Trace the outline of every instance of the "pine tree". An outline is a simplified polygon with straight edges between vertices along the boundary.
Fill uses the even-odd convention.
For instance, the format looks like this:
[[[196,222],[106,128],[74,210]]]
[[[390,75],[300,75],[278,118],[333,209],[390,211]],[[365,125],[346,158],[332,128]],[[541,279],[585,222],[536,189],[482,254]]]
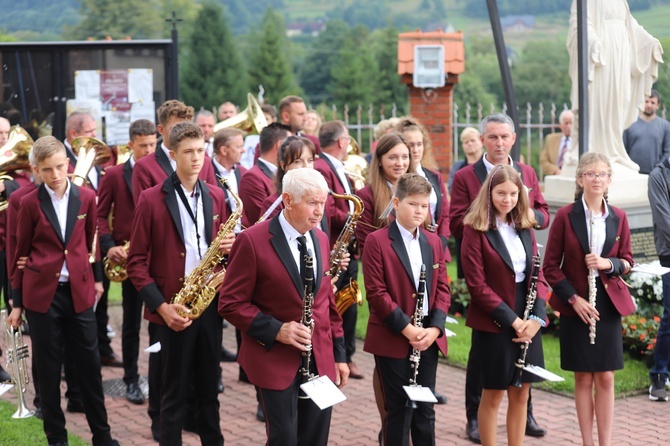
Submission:
[[[96,40],[100,40],[110,36],[114,39],[124,39],[127,35],[134,39],[147,39],[160,37],[163,19],[156,16],[155,12],[159,4],[157,0],[148,0],[141,2],[130,0],[117,0],[113,2],[106,0],[81,0],[80,13],[82,18],[77,25],[64,27],[63,34],[64,39],[79,40],[85,40],[90,37]]]
[[[184,101],[196,109],[203,108],[210,110],[225,101],[230,101],[237,104],[242,104],[247,92],[247,84],[245,76],[245,69],[222,9],[218,4],[206,3],[202,7],[196,19],[185,59],[180,80],[181,94]]]
[[[314,40],[309,49],[308,55],[302,65],[301,76],[301,84],[312,103],[327,103],[333,101],[327,87],[332,83],[332,73],[333,65],[346,39],[351,30],[347,24],[341,20],[329,20],[326,29]]]
[[[258,40],[255,50],[252,55],[249,70],[251,91],[256,91],[261,84],[265,91],[265,103],[277,104],[286,95],[302,93],[296,83],[290,62],[288,51],[290,43],[287,37],[283,18],[269,7],[262,21],[261,27],[263,31]]]
[[[375,100],[375,91],[378,87],[376,80],[378,73],[377,63],[367,43],[368,31],[364,26],[360,25],[352,30],[339,53],[332,68],[332,76],[333,80],[329,87],[335,103],[340,110],[346,103],[352,111],[360,104],[365,108]]]

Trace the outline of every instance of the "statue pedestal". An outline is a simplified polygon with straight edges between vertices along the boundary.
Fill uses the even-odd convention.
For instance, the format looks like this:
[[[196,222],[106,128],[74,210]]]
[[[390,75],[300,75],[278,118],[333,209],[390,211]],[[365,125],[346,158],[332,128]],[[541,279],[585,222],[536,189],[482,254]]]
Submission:
[[[608,203],[624,210],[627,215],[630,229],[633,236],[632,241],[634,258],[638,261],[642,260],[655,254],[652,229],[653,225],[650,207],[647,194],[648,175],[633,172],[615,163],[613,167],[612,182],[609,187],[608,194]],[[564,175],[551,175],[545,177],[543,195],[548,204],[552,223],[558,209],[574,202],[575,184],[575,165],[563,169]],[[535,232],[538,243],[545,245],[548,237],[549,229]]]

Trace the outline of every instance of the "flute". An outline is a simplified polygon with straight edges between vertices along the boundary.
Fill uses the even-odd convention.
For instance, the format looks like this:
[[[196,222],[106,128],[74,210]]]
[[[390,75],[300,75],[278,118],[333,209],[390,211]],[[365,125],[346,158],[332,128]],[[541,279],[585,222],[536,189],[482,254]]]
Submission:
[[[598,272],[596,268],[589,269],[588,280],[589,291],[588,302],[594,309],[596,306],[596,296],[597,294],[596,279]],[[595,223],[592,211],[589,211],[590,217],[590,231],[589,238],[590,252],[593,254],[595,250],[594,243],[594,233]],[[589,341],[591,345],[595,345],[596,335],[596,322],[595,317],[590,317],[589,334]]]

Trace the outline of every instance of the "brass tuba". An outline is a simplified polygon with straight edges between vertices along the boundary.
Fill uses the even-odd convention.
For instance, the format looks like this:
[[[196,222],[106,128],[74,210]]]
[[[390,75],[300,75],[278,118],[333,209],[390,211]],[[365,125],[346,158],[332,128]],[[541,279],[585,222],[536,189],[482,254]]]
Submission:
[[[33,145],[33,140],[26,130],[17,125],[12,127],[7,141],[0,151],[0,181],[9,180],[14,180],[8,173],[18,170],[30,168],[29,157],[29,153]],[[8,206],[8,200],[4,198],[0,200],[0,212],[6,210]]]
[[[116,165],[122,164],[126,162],[132,155],[132,150],[128,144],[118,144],[115,146],[116,158]]]
[[[359,190],[365,187],[368,168],[368,164],[364,157],[361,154],[361,148],[357,141],[352,137],[350,137],[350,142],[347,149],[347,156],[343,162],[345,167],[345,171],[348,176],[350,176],[353,181],[355,190]]]
[[[199,318],[208,307],[222,286],[226,271],[224,267],[221,271],[215,271],[218,265],[222,263],[224,257],[221,253],[219,248],[223,240],[233,232],[242,215],[243,205],[238,196],[232,191],[224,178],[218,177],[221,183],[237,203],[237,207],[234,213],[230,215],[225,224],[221,227],[201,261],[185,279],[182,289],[172,298],[171,303],[181,304],[189,310],[187,314],[183,315],[193,319]]]
[[[339,278],[341,271],[340,263],[342,259],[348,251],[350,241],[355,233],[355,229],[361,214],[364,210],[364,206],[362,201],[357,195],[339,194],[329,191],[329,194],[338,199],[344,199],[353,202],[354,206],[354,212],[350,213],[346,222],[330,254],[329,269],[326,273],[327,276]],[[349,284],[345,286],[336,293],[335,298],[338,311],[341,315],[353,304],[362,305],[362,294],[356,281],[352,277]]]
[[[16,330],[7,323],[7,310],[4,309],[0,311],[0,322],[5,334],[5,349],[7,369],[12,379],[18,402],[18,406],[16,411],[11,417],[15,419],[28,418],[35,414],[27,408],[24,395],[29,381],[27,359],[29,355],[28,347],[23,341],[20,329]]]
[[[118,264],[113,262],[109,258],[105,258],[103,264],[105,274],[111,282],[122,282],[128,278],[128,273],[126,267],[126,262],[125,260]],[[130,244],[128,240],[123,246],[123,248],[127,254],[129,251]]]
[[[227,128],[236,128],[246,132],[247,133],[255,133],[259,134],[268,124],[260,105],[254,96],[250,93],[247,94],[248,105],[246,109],[239,113],[225,120],[218,123],[214,126],[214,132]]]
[[[83,186],[86,182],[89,172],[93,167],[107,163],[111,157],[111,150],[104,142],[92,137],[81,136],[74,139],[71,144],[72,149],[77,157],[77,163],[74,171],[72,175],[72,182],[78,186]]]

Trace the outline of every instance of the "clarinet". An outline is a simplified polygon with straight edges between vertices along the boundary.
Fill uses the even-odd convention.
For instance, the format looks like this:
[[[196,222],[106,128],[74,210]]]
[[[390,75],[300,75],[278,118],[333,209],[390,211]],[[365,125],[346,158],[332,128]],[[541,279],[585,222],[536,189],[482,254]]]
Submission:
[[[426,285],[426,269],[425,264],[421,264],[421,270],[417,293],[415,309],[412,319],[412,324],[419,328],[423,327],[424,300]],[[409,381],[409,386],[417,386],[417,379],[421,353],[418,348],[413,348],[409,358],[411,368],[412,372]],[[413,408],[417,407],[415,402],[410,400],[409,402]]]
[[[596,307],[596,298],[597,294],[596,279],[598,272],[596,268],[590,268],[588,276],[588,290],[589,294],[588,301],[590,305],[594,308]],[[589,333],[589,343],[594,346],[596,339],[596,321],[594,317],[590,318]],[[590,211],[590,249],[591,253],[594,253],[594,223],[593,213]]]
[[[313,332],[315,323],[313,317],[314,289],[314,269],[313,264],[314,260],[310,249],[305,257],[305,285],[304,290],[301,323]],[[318,377],[310,372],[310,367],[312,348],[311,343],[305,351],[301,352],[302,360],[300,372],[301,374],[301,384],[306,383]],[[304,399],[310,398],[301,390],[299,394],[299,398]]]
[[[533,258],[533,262],[530,285],[526,300],[526,304],[523,316],[523,321],[527,321],[534,306],[537,296],[537,283],[539,279],[540,263],[540,254],[538,253]],[[512,386],[520,388],[522,385],[522,380],[523,370],[526,365],[526,358],[530,342],[526,341],[520,345],[520,354],[515,364],[517,368],[517,373],[515,373],[512,383]]]

